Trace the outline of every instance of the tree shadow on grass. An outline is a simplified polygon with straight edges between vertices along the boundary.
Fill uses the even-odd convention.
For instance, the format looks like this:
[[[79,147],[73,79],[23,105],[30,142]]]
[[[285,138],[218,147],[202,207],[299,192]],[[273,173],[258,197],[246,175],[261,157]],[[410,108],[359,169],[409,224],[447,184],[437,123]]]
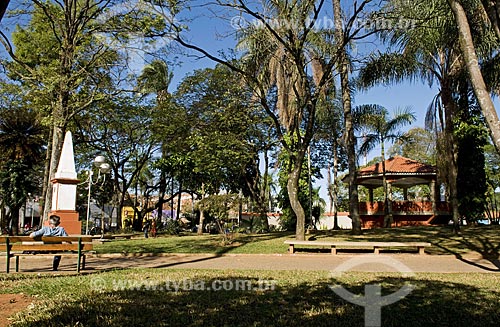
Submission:
[[[460,235],[456,235],[451,226],[421,226],[419,227],[406,227],[386,229],[381,228],[368,230],[365,230],[363,234],[358,236],[352,236],[343,231],[337,234],[341,239],[371,241],[399,241],[403,242],[420,241],[430,242],[433,246],[425,250],[434,255],[450,254],[455,256],[460,260],[466,263],[491,271],[500,271],[500,228],[497,226],[473,227],[463,227]],[[499,269],[492,269],[478,264],[472,260],[468,260],[464,255],[471,252],[475,252],[479,254]],[[331,239],[331,235],[323,235],[317,238]]]
[[[339,297],[329,288],[334,284],[341,283],[332,279],[297,284],[275,285],[273,289],[264,290],[258,279],[245,278],[256,290],[236,290],[236,282],[246,277],[239,276],[231,279],[178,280],[178,291],[173,290],[174,284],[157,281],[139,289],[139,284],[115,284],[115,290],[95,291],[79,296],[66,294],[56,301],[49,301],[31,317],[25,314],[17,317],[24,317],[24,322],[18,321],[14,326],[201,326],[364,326],[364,308],[350,303]],[[499,292],[456,282],[452,283],[415,278],[407,280],[415,288],[407,297],[382,309],[382,326],[468,326],[497,326],[500,319]],[[403,278],[381,277],[368,282],[382,285],[383,296],[396,291],[405,285]],[[360,283],[346,287],[353,294],[364,294],[364,284]],[[216,286],[222,289],[215,290]]]
[[[492,242],[488,237],[478,234],[473,235],[467,235],[459,238],[443,237],[444,238],[433,243],[434,246],[438,247],[447,253],[455,256],[459,260],[468,264],[478,267],[487,271],[491,271],[500,272],[500,243]],[[491,262],[497,269],[493,269],[466,258],[463,254],[446,245],[448,241],[458,242],[462,248],[479,253],[483,258]]]

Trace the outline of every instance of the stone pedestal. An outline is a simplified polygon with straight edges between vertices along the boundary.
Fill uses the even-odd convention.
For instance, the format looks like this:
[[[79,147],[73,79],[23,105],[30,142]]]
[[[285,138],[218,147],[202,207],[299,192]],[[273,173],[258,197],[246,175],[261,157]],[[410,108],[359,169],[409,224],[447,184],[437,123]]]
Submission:
[[[82,233],[81,228],[81,223],[79,220],[79,215],[76,210],[76,196],[77,186],[80,181],[78,180],[75,168],[72,138],[70,132],[67,132],[65,136],[58,167],[55,177],[51,181],[53,185],[52,188],[52,199],[51,210],[48,215],[54,214],[60,216],[61,220],[60,225],[66,230],[68,234],[74,235],[78,235]]]

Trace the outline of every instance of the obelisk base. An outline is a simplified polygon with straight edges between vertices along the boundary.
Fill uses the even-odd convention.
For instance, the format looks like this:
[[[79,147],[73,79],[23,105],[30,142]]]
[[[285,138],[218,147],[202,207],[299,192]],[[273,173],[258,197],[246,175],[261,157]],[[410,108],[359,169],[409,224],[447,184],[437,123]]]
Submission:
[[[49,218],[51,214],[52,215],[56,215],[61,218],[60,222],[60,226],[64,228],[69,235],[82,235],[82,225],[80,220],[79,222],[79,212],[72,210],[56,210],[49,212]],[[45,225],[48,225],[48,221],[46,221]]]

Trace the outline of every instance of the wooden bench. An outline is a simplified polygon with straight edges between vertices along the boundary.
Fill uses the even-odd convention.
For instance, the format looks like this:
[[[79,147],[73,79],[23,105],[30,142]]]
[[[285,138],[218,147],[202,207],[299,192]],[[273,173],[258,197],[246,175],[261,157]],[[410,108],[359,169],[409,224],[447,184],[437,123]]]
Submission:
[[[414,247],[418,248],[418,254],[425,254],[425,247],[431,246],[431,244],[426,242],[389,242],[367,241],[353,242],[355,241],[306,241],[286,240],[284,243],[289,245],[289,253],[293,254],[295,251],[295,246],[300,245],[316,247],[331,247],[331,254],[337,254],[337,249],[340,248],[347,249],[351,249],[366,248],[373,249],[375,254],[379,254],[381,248],[391,248]]]
[[[101,244],[115,240],[125,240],[130,239],[136,234],[106,234],[104,235],[93,235],[92,238],[97,242]]]
[[[10,258],[16,257],[16,264],[15,271],[19,273],[19,257],[24,256],[36,255],[39,256],[73,256],[77,257],[77,272],[85,268],[85,254],[93,249],[92,236],[67,236],[63,237],[51,236],[45,236],[34,239],[28,236],[0,236],[0,251],[5,252],[6,260],[6,272],[9,273],[10,269]]]
[[[130,239],[136,234],[113,234],[112,237],[114,239]]]

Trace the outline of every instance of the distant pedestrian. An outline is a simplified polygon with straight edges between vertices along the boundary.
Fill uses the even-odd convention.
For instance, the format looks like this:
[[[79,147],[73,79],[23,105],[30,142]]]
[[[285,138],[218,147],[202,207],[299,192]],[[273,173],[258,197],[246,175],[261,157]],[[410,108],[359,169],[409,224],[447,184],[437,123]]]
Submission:
[[[144,237],[147,238],[148,238],[149,231],[150,227],[150,223],[148,219],[147,218],[144,222],[143,227]]]
[[[156,237],[157,233],[157,230],[156,221],[157,220],[153,219],[151,225],[151,233],[152,237]]]

